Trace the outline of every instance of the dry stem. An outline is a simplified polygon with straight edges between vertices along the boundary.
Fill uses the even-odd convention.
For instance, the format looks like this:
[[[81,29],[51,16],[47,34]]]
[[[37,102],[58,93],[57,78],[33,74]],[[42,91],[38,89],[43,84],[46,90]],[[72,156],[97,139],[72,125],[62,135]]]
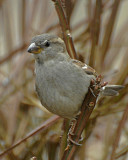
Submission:
[[[121,134],[121,132],[126,122],[128,115],[128,105],[124,111],[123,116],[122,114],[122,118],[117,128],[115,138],[113,145],[111,157],[111,160],[114,160],[116,155],[116,149],[118,146]]]
[[[66,17],[63,10],[62,5],[60,0],[51,0],[54,2],[55,6],[59,19],[60,23],[63,33],[64,39],[67,49],[68,53],[69,53],[70,57],[77,59],[77,55],[75,49],[72,38],[70,31],[70,28]]]
[[[26,141],[26,140],[34,135],[36,135],[36,134],[45,130],[49,127],[53,125],[56,121],[60,119],[60,117],[58,116],[53,116],[47,120],[42,124],[40,124],[42,125],[38,127],[31,132],[25,137],[14,144],[6,150],[4,152],[0,153],[0,158],[5,155],[9,153],[7,152],[9,152],[16,147],[22,143]]]

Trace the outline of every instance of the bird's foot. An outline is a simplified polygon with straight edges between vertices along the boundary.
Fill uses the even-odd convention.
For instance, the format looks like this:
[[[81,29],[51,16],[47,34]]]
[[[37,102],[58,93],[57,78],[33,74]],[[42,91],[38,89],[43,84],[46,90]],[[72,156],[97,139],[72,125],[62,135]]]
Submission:
[[[93,96],[96,97],[96,95],[94,93],[92,88],[89,88]]]
[[[73,141],[72,135],[69,134],[68,137],[68,143],[71,143],[77,146],[81,146],[83,144],[78,143],[82,140],[80,139],[77,143],[74,139]]]
[[[78,142],[82,141],[82,138],[79,139],[79,137],[78,139],[74,133],[75,128],[77,123],[77,120],[78,116],[82,113],[80,112],[79,111],[75,118],[73,118],[70,125],[71,125],[71,126],[68,133],[68,143],[71,143],[78,146],[80,146],[82,145]],[[77,141],[75,140],[73,139],[77,139]]]

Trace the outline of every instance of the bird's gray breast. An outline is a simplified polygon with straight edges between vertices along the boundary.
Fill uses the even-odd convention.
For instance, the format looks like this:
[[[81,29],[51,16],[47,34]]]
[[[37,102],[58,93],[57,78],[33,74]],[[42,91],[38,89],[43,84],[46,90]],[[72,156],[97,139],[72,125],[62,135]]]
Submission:
[[[72,63],[63,61],[56,62],[51,60],[51,61],[45,63],[41,65],[42,64],[36,64],[36,90],[40,100],[43,106],[47,108],[50,111],[66,118],[70,118],[74,116],[78,111],[81,105],[88,90],[88,87],[90,83],[90,78],[82,69],[75,67]]]

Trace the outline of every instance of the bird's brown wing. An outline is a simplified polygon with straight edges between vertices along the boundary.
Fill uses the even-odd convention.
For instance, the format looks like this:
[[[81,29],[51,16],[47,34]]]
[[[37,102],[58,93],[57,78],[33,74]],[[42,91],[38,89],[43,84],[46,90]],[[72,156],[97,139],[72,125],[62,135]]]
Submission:
[[[100,95],[105,96],[117,96],[118,95],[120,90],[124,88],[124,86],[120,85],[106,85],[102,87],[101,88],[100,94],[101,93]],[[72,58],[72,63],[76,65],[77,67],[81,67],[85,72],[86,74],[91,75],[95,75],[93,76],[98,77],[98,75],[96,71],[92,68],[89,66],[85,64],[80,61],[73,59]]]
[[[98,75],[96,71],[94,69],[82,62],[74,59],[71,60],[73,64],[74,64],[78,67],[81,67],[88,75],[92,75],[97,76]]]

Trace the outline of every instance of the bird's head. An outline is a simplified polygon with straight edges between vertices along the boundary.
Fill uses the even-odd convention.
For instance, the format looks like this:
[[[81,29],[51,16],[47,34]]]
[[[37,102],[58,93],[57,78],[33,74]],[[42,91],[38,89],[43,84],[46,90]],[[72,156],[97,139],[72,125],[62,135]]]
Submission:
[[[58,55],[65,53],[66,50],[64,42],[62,39],[54,35],[48,34],[41,34],[43,35],[38,35],[33,38],[29,47],[28,46],[28,51],[29,53],[33,53],[35,58],[35,59],[40,60],[44,60],[42,61],[50,59],[57,58]]]

